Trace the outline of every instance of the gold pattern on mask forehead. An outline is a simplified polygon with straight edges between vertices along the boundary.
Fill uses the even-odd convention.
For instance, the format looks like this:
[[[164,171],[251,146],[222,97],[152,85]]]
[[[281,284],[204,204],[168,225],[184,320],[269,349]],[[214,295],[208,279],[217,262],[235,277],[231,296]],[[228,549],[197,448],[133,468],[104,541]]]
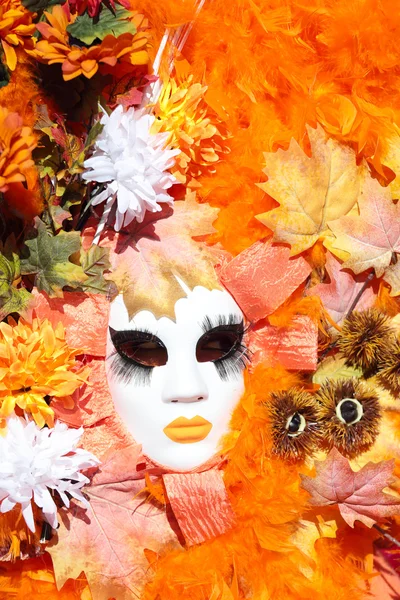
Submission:
[[[222,289],[216,276],[214,265],[218,260],[213,251],[202,243],[195,241],[191,238],[213,232],[212,223],[216,217],[218,211],[206,205],[200,205],[192,198],[184,201],[174,202],[173,214],[154,220],[151,225],[142,227],[128,242],[117,260],[118,266],[112,274],[112,278],[121,293],[131,319],[137,313],[143,310],[151,311],[157,319],[163,316],[175,319],[175,302],[187,296],[177,277],[191,290],[198,285],[210,289]]]
[[[131,281],[123,290],[123,298],[129,314],[130,319],[141,310],[149,310],[157,319],[165,316],[175,320],[175,303],[181,298],[186,297],[186,293],[177,278],[181,279],[190,290],[199,285],[211,290],[216,288],[221,290],[212,263],[202,256],[200,261],[196,259],[196,266],[172,264],[160,257],[158,261],[156,269],[151,272],[151,283],[149,277],[149,287],[138,285]],[[193,253],[193,248],[188,250]]]

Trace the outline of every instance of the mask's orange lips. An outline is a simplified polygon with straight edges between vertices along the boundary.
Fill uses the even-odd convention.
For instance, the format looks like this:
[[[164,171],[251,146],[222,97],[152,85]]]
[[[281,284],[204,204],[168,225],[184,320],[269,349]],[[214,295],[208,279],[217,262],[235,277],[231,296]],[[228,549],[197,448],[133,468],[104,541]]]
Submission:
[[[166,426],[163,431],[168,438],[175,442],[183,444],[194,443],[205,439],[212,429],[212,424],[205,419],[197,415],[191,419],[188,419],[184,417],[179,417]]]

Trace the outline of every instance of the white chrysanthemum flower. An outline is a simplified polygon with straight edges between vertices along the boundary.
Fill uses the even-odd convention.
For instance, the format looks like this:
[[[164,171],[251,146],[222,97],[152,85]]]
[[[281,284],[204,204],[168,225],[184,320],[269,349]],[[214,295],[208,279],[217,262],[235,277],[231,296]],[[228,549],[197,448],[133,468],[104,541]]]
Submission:
[[[143,109],[136,110],[132,107],[125,112],[120,104],[110,115],[104,114],[101,120],[104,127],[96,140],[94,153],[92,157],[85,161],[84,166],[91,169],[83,175],[84,180],[106,184],[106,189],[97,194],[93,201],[93,206],[111,199],[117,202],[115,229],[118,231],[135,219],[139,222],[143,221],[146,211],[157,212],[161,210],[159,203],[172,204],[173,199],[166,191],[178,180],[168,171],[175,163],[175,157],[180,153],[180,149],[167,149],[166,144],[170,133],[151,134],[151,128],[155,118]]]
[[[5,513],[13,509],[17,504],[21,505],[22,513],[29,529],[34,532],[35,526],[31,500],[42,509],[45,518],[54,529],[58,526],[57,508],[51,493],[52,489],[58,493],[65,506],[69,507],[68,494],[89,506],[80,490],[90,480],[79,471],[98,465],[99,461],[94,455],[83,449],[75,449],[84,429],[69,429],[66,424],[57,421],[53,429],[47,428],[39,429],[35,422],[16,417],[8,419],[6,436],[0,438],[0,512]]]

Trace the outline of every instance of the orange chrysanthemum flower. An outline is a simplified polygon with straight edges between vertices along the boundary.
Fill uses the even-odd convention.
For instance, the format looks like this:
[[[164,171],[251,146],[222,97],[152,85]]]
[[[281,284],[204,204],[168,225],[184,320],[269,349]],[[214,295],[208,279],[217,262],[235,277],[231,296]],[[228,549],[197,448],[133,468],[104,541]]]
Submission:
[[[19,0],[3,0],[0,3],[0,38],[5,57],[6,64],[10,70],[14,70],[17,63],[17,55],[14,47],[21,46],[30,51],[34,46],[34,42],[33,35],[35,31],[35,24],[32,23],[32,13],[25,9]]]
[[[65,341],[65,330],[61,323],[54,329],[48,320],[41,321],[36,318],[30,323],[22,319],[17,323],[10,317],[7,322],[0,323],[0,426],[4,427],[6,418],[14,412],[21,415],[23,411],[31,414],[39,427],[54,425],[54,411],[45,399],[46,395],[53,400],[60,400],[68,409],[73,407],[71,395],[86,381],[89,371],[86,367],[78,367],[75,358],[81,351],[69,348]]]
[[[34,165],[31,155],[32,151],[36,146],[36,142],[32,130],[28,127],[24,127],[22,118],[16,113],[10,112],[4,107],[0,106],[0,192],[7,191],[9,184],[18,182],[22,182],[26,180],[26,171]]]
[[[222,123],[205,102],[204,97],[207,87],[197,83],[192,83],[192,76],[185,81],[178,84],[173,78],[164,85],[155,112],[157,119],[153,125],[155,132],[171,132],[171,138],[169,143],[181,150],[181,154],[177,157],[173,173],[180,182],[195,185],[194,178],[199,177],[205,170],[209,173],[215,171],[214,165],[220,158],[220,154],[229,151],[224,144],[227,137],[227,133]]]
[[[147,32],[148,26],[147,21],[143,15],[133,12],[131,20],[136,30],[135,34],[125,33],[117,37],[108,34],[100,43],[89,48],[70,44],[67,28],[75,19],[77,15],[70,15],[68,4],[54,6],[52,13],[44,12],[49,23],[38,23],[37,28],[44,39],[40,40],[30,54],[42,62],[48,64],[62,63],[63,80],[67,81],[82,75],[89,79],[95,75],[101,63],[113,67],[119,62],[127,62],[133,65],[146,65],[148,61],[147,45],[149,36]]]

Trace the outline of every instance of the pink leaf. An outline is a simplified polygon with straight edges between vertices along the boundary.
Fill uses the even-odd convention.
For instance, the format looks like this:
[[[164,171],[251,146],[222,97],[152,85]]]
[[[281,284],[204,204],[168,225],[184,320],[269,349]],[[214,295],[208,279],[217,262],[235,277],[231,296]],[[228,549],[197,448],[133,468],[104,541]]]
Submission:
[[[112,454],[102,465],[85,492],[90,499],[90,507],[87,511],[73,502],[69,511],[61,511],[62,521],[58,532],[58,543],[47,548],[52,557],[58,587],[61,587],[68,578],[77,578],[83,570],[88,580],[93,597],[97,600],[107,600],[113,596],[121,600],[129,600],[139,596],[146,579],[148,563],[144,553],[145,548],[157,552],[161,544],[177,545],[177,539],[170,526],[165,511],[148,503],[143,503],[144,496],[135,497],[138,492],[143,489],[142,473],[135,471],[141,448],[134,443]]]
[[[359,214],[349,214],[329,223],[329,226],[336,238],[333,244],[332,248],[349,254],[349,258],[344,262],[343,267],[348,268],[357,274],[374,267],[377,277],[381,277],[392,262],[394,253],[400,253],[400,207],[392,201],[389,188],[384,188],[375,180],[368,177],[365,181],[358,203],[359,209]]]
[[[311,505],[320,506],[337,505],[344,520],[349,526],[354,527],[355,520],[360,521],[370,528],[379,520],[392,516],[400,514],[400,502],[396,497],[386,494],[382,491],[388,484],[393,472],[394,460],[377,463],[369,463],[356,472],[352,470],[348,460],[340,454],[335,448],[330,451],[325,461],[316,462],[317,477],[313,478],[301,474],[303,488],[311,494]]]
[[[127,93],[122,95],[118,97],[117,103],[120,104],[126,108],[136,105],[140,104],[142,100],[143,96],[143,91],[141,91],[137,88],[131,88]]]

